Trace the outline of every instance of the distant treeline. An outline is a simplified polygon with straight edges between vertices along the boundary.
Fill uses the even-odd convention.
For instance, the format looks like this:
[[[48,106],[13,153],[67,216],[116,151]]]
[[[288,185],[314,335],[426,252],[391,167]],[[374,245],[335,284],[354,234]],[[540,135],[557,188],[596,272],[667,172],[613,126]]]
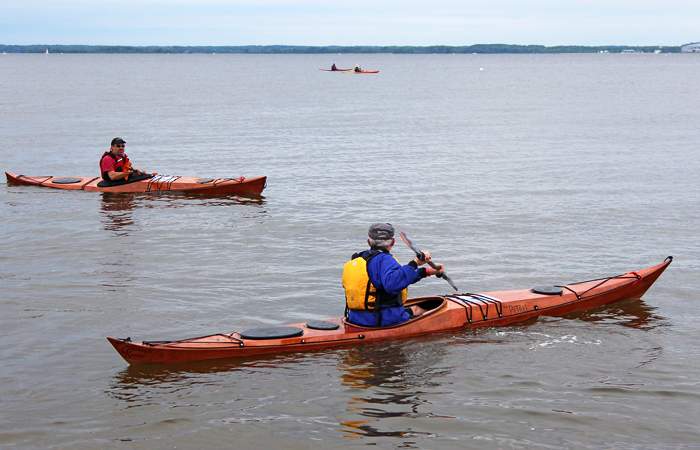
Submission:
[[[0,52],[9,53],[43,53],[47,50],[51,53],[123,53],[146,54],[217,53],[244,54],[323,54],[364,53],[423,54],[460,54],[471,53],[494,54],[591,53],[605,52],[618,53],[623,51],[652,52],[659,50],[665,53],[680,53],[680,46],[563,46],[492,44],[477,44],[468,46],[301,46],[279,45],[219,46],[140,46],[86,45],[0,45]]]

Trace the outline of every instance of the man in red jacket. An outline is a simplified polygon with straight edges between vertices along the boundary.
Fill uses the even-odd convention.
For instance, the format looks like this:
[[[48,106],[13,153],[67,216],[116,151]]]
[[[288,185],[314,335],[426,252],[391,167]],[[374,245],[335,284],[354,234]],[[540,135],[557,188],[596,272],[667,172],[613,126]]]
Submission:
[[[102,155],[100,162],[100,172],[103,180],[108,182],[127,181],[131,178],[132,181],[136,181],[136,179],[144,179],[153,176],[138,169],[133,168],[129,159],[125,152],[125,147],[126,141],[119,137],[115,137],[111,142],[110,150]]]

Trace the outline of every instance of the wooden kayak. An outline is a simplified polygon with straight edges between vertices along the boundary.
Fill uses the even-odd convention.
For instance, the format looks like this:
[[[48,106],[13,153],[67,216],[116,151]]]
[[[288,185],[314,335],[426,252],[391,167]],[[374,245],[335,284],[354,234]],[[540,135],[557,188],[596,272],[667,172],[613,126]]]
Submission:
[[[424,314],[399,325],[381,328],[371,328],[354,325],[341,318],[290,324],[282,327],[264,328],[215,334],[179,340],[134,342],[130,339],[106,338],[129,364],[166,364],[282,353],[309,351],[424,335],[438,332],[477,328],[506,326],[533,320],[540,316],[557,316],[598,307],[624,299],[641,297],[673,260],[670,256],[660,264],[640,270],[614,276],[565,285],[538,287],[531,289],[485,292],[480,294],[465,293],[416,298],[407,301],[407,305],[417,304],[428,310]]]
[[[185,177],[177,176],[157,175],[151,178],[109,186],[105,186],[100,177],[64,177],[42,176],[28,176],[5,172],[8,184],[37,186],[57,189],[93,191],[120,193],[143,193],[178,192],[190,194],[219,195],[239,194],[246,195],[260,195],[266,185],[266,177],[210,178]]]

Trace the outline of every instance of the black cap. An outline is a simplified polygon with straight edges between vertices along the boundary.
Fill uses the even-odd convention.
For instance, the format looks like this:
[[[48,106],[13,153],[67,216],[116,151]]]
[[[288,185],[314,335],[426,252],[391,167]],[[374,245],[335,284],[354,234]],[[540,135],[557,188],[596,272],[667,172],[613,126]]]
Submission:
[[[113,146],[119,144],[126,144],[126,141],[120,137],[114,137],[111,142],[111,146]]]
[[[368,232],[368,236],[372,239],[377,240],[388,240],[394,238],[394,229],[392,225],[388,223],[376,223],[371,225]]]

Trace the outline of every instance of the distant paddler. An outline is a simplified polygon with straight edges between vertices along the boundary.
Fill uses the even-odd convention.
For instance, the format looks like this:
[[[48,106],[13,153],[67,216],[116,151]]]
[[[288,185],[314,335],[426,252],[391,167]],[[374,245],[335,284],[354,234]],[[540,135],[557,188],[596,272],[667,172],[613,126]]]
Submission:
[[[123,184],[129,181],[137,181],[153,177],[156,173],[148,173],[132,167],[132,164],[125,152],[126,141],[120,137],[116,137],[112,139],[109,151],[105,152],[102,156],[99,163],[101,176],[104,181],[111,184]]]

